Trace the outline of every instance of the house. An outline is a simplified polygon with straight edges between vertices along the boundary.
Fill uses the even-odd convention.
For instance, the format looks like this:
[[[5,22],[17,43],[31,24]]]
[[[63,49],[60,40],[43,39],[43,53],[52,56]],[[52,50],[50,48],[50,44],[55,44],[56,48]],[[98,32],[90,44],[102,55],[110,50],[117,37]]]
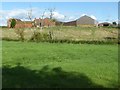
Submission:
[[[98,23],[96,20],[86,15],[83,16],[76,20],[77,27],[78,26],[85,25],[96,26]]]
[[[7,27],[10,28],[30,28],[34,26],[33,23],[34,22],[28,21],[22,21],[19,19],[9,18],[11,19],[8,19],[7,23]],[[15,20],[14,23],[15,21],[15,25],[16,26],[12,27],[12,21]]]
[[[44,26],[44,27],[55,26],[55,22],[52,20],[48,18],[40,19],[42,18],[37,19],[35,18],[33,22],[34,22],[35,27],[39,27]]]

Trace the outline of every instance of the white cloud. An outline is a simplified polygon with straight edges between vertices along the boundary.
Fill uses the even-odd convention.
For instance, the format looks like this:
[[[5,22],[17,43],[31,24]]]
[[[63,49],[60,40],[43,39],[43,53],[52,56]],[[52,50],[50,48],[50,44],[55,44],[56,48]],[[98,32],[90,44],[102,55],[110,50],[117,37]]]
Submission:
[[[53,12],[53,18],[60,20],[64,20],[65,18],[65,16],[64,15],[59,13],[60,12]]]
[[[65,16],[64,15],[59,13],[60,12],[54,11],[53,14],[53,18],[59,20],[60,20],[60,21],[65,19]],[[44,13],[45,17],[49,17],[50,15],[50,13],[49,12],[45,12],[45,15]]]
[[[0,16],[1,14],[0,19],[0,25],[7,25],[7,19],[12,18],[17,18],[23,20],[27,20],[25,21],[29,20],[28,15],[28,13],[30,9],[28,8],[24,9],[21,9],[7,10],[2,11],[4,10],[0,10]],[[58,11],[54,11],[53,14],[53,18],[54,18],[60,21],[66,21],[66,22],[75,20],[81,17],[75,16],[67,16],[67,17],[63,14],[62,14]],[[36,7],[32,8],[32,20],[34,20],[34,18],[40,18],[42,14],[44,11],[45,10],[41,10],[38,8],[34,8]],[[49,11],[46,11],[45,14],[44,18],[47,17],[51,16],[50,15]],[[96,17],[94,15],[90,15],[90,17],[96,20]],[[81,16],[88,15],[86,14],[82,14]]]
[[[88,14],[83,14],[80,16],[84,16]]]
[[[70,16],[69,19],[70,20],[72,20],[76,18],[74,16]]]
[[[22,19],[27,17],[27,10],[25,9],[17,9],[13,10],[8,10],[2,11],[4,10],[0,11],[0,13],[2,16],[1,24],[0,25],[7,25],[7,19],[11,18],[15,18]]]
[[[76,20],[80,17],[74,16],[67,16],[65,20],[63,21],[67,22]]]
[[[12,18],[17,18],[23,20],[29,21],[28,15],[27,15],[30,9],[28,8],[24,9],[21,9],[7,10],[2,11],[1,9],[0,14],[1,16],[2,14],[2,20],[0,20],[2,26],[3,25],[7,25],[7,19]],[[66,22],[75,20],[78,19],[74,16],[67,16],[67,17],[63,14],[62,14],[58,11],[54,11],[53,14],[53,18],[54,18],[60,21],[66,21]],[[38,8],[32,8],[32,20],[34,20],[34,18],[40,18],[42,15],[44,11],[45,10],[41,10]],[[46,11],[44,15],[44,18],[47,17],[51,16],[50,15],[49,11]]]
[[[12,10],[3,10],[5,11],[1,10],[0,13],[1,16],[2,14],[2,20],[1,23],[2,21],[1,25],[7,25],[7,19],[12,18],[17,18],[23,20],[29,20],[28,15],[28,13],[30,9],[16,9]],[[32,20],[35,18],[40,18],[42,14],[44,11],[39,9],[40,8],[32,8]],[[65,16],[64,15],[59,13],[60,12],[55,11],[54,13],[53,11],[53,18],[54,18],[61,21],[64,20]],[[50,15],[49,11],[46,11],[45,14],[44,18],[47,17],[51,16]]]
[[[83,14],[80,16],[85,16],[85,15],[89,16],[94,19],[97,20],[97,18],[93,15]]]
[[[90,15],[90,17],[96,20],[98,19],[93,15]]]
[[[0,17],[1,21],[0,19],[0,25],[7,25],[7,19],[12,18],[19,18],[17,19],[25,20],[29,21],[28,14],[29,11],[30,13],[30,9],[28,8],[24,9],[20,9],[8,10],[6,10],[2,11],[4,10],[0,10],[0,14],[2,17],[1,19]],[[37,8],[32,8],[32,19],[38,16],[39,16],[39,14],[40,10]]]

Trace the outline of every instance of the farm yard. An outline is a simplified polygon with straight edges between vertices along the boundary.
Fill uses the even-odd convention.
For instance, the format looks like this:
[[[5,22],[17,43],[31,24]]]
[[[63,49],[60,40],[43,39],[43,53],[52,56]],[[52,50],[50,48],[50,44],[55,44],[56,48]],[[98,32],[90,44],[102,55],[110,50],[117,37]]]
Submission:
[[[2,89],[11,88],[21,88],[19,89],[28,88],[39,88],[37,89],[48,88],[58,89],[67,88],[65,89],[72,88],[78,88],[83,89],[81,88],[110,89],[114,89],[118,90],[120,88],[119,79],[119,65],[118,56],[119,52],[118,47],[120,43],[119,32],[119,27],[120,27],[118,15],[118,11],[119,6],[118,2],[68,2],[39,2],[31,1],[27,2],[26,0],[23,2],[18,0],[18,2],[8,2],[2,1],[2,8],[0,12],[2,17],[0,19],[0,60],[1,58],[0,66],[1,70],[0,75],[0,86]]]
[[[94,27],[83,27],[66,26],[62,27],[54,27],[44,28],[41,32],[39,28],[29,28],[23,29],[24,31],[24,41],[20,41],[19,38],[20,40],[19,34],[15,32],[18,29],[13,29],[3,28],[0,30],[2,33],[2,64],[3,74],[2,78],[3,88],[8,88],[6,87],[15,88],[43,88],[41,87],[48,88],[60,88],[58,87],[73,88],[77,87],[80,88],[90,88],[94,87],[103,88],[114,88],[119,86],[118,83],[118,44],[94,44],[96,43],[91,44],[83,43],[85,44],[77,43],[79,44],[69,43],[60,43],[62,42],[55,43],[43,42],[40,40],[39,42],[31,41],[31,37],[32,37],[34,31],[36,31],[42,33],[46,33],[48,34],[51,30],[52,32],[52,40],[75,40],[73,41],[82,40],[88,41],[97,40],[104,41],[108,37],[113,41],[118,39],[118,30],[117,28],[101,27],[100,28]]]

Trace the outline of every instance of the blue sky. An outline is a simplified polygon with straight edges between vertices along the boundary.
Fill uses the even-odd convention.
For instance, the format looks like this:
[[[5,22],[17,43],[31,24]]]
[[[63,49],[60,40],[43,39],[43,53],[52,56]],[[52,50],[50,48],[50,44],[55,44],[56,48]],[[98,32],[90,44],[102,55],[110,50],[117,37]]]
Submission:
[[[86,14],[87,15],[97,19],[97,21],[102,22],[106,21],[110,22],[118,20],[118,3],[116,2],[3,2],[2,5],[2,12],[1,10],[0,14],[1,12],[4,19],[3,20],[9,19],[7,18],[12,17],[13,17],[22,19],[30,8],[30,7],[32,8],[33,18],[38,17],[40,17],[41,13],[43,13],[44,10],[49,8],[55,8],[55,12],[54,10],[55,16],[53,16],[57,19],[63,21],[61,20],[71,21],[76,19]],[[47,9],[46,14],[46,17],[49,16],[49,11]],[[26,13],[25,11],[26,9]],[[66,15],[66,19],[65,17]],[[5,22],[7,21],[3,21]]]

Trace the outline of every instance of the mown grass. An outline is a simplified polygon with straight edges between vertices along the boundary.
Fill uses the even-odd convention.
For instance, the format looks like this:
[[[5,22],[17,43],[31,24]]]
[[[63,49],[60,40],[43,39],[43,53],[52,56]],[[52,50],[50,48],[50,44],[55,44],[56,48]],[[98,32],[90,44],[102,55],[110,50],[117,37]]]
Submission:
[[[118,46],[116,45],[103,45],[83,44],[70,44],[62,43],[64,44],[56,43],[46,43],[24,42],[4,41],[3,40],[2,51],[3,77],[3,88],[11,87],[15,87],[19,88],[24,87],[34,88],[47,87],[47,88],[54,87],[70,87],[68,88],[75,87],[87,88],[90,87],[102,87],[100,88],[107,87],[117,87],[118,85],[118,50]]]

